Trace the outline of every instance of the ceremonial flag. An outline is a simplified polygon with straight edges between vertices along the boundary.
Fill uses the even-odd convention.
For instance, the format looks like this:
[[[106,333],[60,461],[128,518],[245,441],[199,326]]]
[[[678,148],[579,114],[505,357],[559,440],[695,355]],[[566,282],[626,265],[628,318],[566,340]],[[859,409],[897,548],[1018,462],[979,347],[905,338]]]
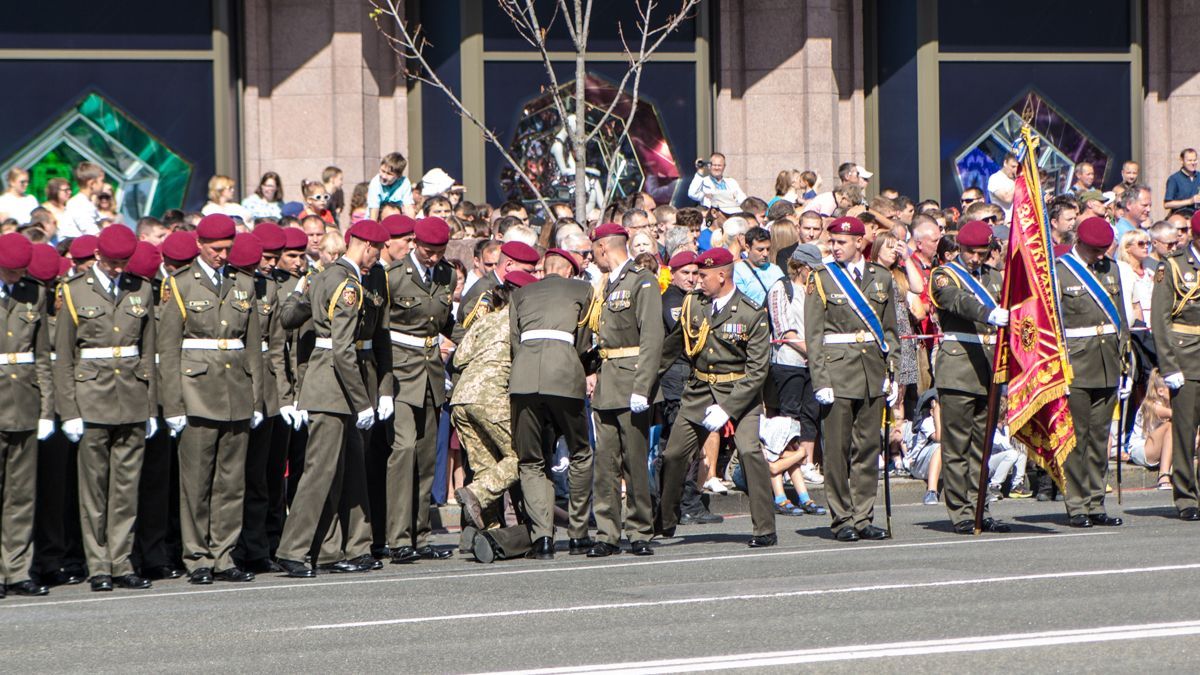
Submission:
[[[1061,317],[1056,297],[1054,259],[1036,162],[1037,139],[1027,124],[1013,149],[1021,163],[1013,199],[1012,219],[1004,276],[1002,305],[1010,310],[1008,327],[997,344],[994,375],[996,383],[1008,383],[1007,421],[1012,436],[1029,448],[1033,460],[1050,474],[1057,485],[1063,487],[1063,462],[1076,443],[1073,421],[1068,406],[1069,385],[1073,377],[1061,328]]]

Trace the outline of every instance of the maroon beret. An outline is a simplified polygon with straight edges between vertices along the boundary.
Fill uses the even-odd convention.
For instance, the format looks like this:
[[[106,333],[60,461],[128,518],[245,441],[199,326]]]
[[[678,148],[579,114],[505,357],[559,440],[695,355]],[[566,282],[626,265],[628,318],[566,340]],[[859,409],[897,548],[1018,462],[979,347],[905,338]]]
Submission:
[[[284,248],[286,242],[283,228],[272,222],[262,222],[254,228],[253,233],[259,240],[263,247],[264,251],[277,251]]]
[[[306,250],[308,245],[308,237],[302,229],[295,227],[288,227],[283,229],[285,240],[285,244],[284,249],[289,250]]]
[[[1077,232],[1079,242],[1086,245],[1106,249],[1112,244],[1115,234],[1113,228],[1104,218],[1093,216],[1084,220],[1079,224]]]
[[[577,275],[581,273],[582,269],[580,263],[574,254],[561,248],[551,248],[546,251],[546,256],[555,255],[563,258],[570,262],[574,274]]]
[[[676,270],[685,266],[691,265],[696,263],[697,257],[695,253],[685,250],[677,253],[671,257],[668,263],[668,267],[672,270]]]
[[[960,227],[957,237],[957,242],[960,247],[965,247],[972,248],[986,246],[990,243],[992,235],[992,228],[987,224],[978,220],[974,220],[966,223]]]
[[[177,231],[167,236],[161,247],[161,252],[163,257],[170,260],[184,263],[189,262],[197,256],[199,251],[196,241],[189,232]]]
[[[734,258],[731,252],[724,248],[719,247],[710,249],[697,256],[695,262],[701,269],[713,269],[732,265],[734,262]]]
[[[40,243],[33,245],[31,259],[27,267],[27,273],[35,279],[44,283],[50,283],[60,275],[60,257],[55,248],[49,244]]]
[[[261,242],[255,235],[248,233],[236,234],[228,256],[228,264],[241,268],[256,268],[261,261],[263,249]]]
[[[147,279],[152,279],[157,274],[162,258],[158,248],[148,242],[142,241],[137,244],[135,252],[130,258],[126,266],[126,271]]]
[[[197,238],[208,240],[217,240],[230,239],[234,237],[236,232],[236,226],[232,218],[223,214],[211,214],[201,219],[196,228]]]
[[[367,219],[363,219],[354,224],[348,231],[347,235],[370,243],[383,244],[387,243],[389,239],[389,233],[382,225],[373,220]]]
[[[1200,211],[1197,211],[1192,215],[1190,223],[1190,228],[1193,238],[1200,238]]]
[[[388,233],[391,238],[412,235],[417,221],[408,215],[402,214],[390,214],[380,223]]]
[[[449,242],[450,231],[449,227],[445,221],[438,217],[428,217],[417,221],[414,229],[415,239],[422,243],[433,246],[440,246],[445,245]]]
[[[517,288],[520,288],[536,282],[539,280],[536,276],[523,270],[511,270],[505,276],[505,283],[509,284]]]
[[[31,261],[33,253],[33,246],[30,240],[22,235],[14,232],[0,236],[0,268],[13,270],[27,268]]]
[[[72,268],[72,263],[70,259],[66,257],[60,257],[58,269],[58,276],[62,276],[70,272]]]
[[[100,232],[97,245],[97,252],[102,256],[111,260],[126,260],[132,256],[137,247],[137,239],[132,230],[122,225],[111,225]]]
[[[590,238],[593,242],[611,236],[623,236],[628,237],[628,231],[620,225],[615,223],[605,223],[597,226],[593,231]]]
[[[98,241],[97,237],[93,235],[82,235],[72,240],[68,251],[71,258],[76,262],[89,259],[94,257],[96,253]]]
[[[841,234],[855,236],[865,236],[865,227],[860,219],[850,216],[845,216],[834,220],[826,227],[827,231],[833,234]]]
[[[501,253],[510,259],[519,262],[527,264],[535,264],[539,261],[539,256],[536,250],[532,247],[522,242],[516,241],[510,241],[505,243],[501,247]]]

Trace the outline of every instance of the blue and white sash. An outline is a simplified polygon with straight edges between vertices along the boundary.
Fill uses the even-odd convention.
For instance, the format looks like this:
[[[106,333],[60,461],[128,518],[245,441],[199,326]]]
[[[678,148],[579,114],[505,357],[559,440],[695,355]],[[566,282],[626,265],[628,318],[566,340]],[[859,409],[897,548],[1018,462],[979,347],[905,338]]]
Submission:
[[[1083,262],[1072,252],[1059,258],[1081,282],[1096,303],[1107,317],[1110,323],[1116,327],[1118,331],[1122,328],[1119,311],[1106,290]]]
[[[989,312],[997,307],[997,302],[983,285],[978,280],[956,261],[953,261],[945,265],[962,283],[966,287],[974,294],[979,301]]]
[[[848,297],[851,306],[855,313],[873,335],[877,344],[885,355],[889,353],[889,346],[885,339],[883,326],[860,289],[848,275],[841,264],[835,262],[826,265],[826,269],[837,286]]]

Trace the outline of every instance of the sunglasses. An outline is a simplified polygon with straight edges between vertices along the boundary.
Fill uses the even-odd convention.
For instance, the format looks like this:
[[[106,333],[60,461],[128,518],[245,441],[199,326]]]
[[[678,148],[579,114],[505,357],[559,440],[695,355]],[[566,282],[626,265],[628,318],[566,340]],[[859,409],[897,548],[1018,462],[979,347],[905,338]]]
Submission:
[[[592,252],[589,248],[588,250],[577,250],[571,252],[584,258],[589,258],[592,256]]]
[[[973,203],[977,201],[980,201],[979,198],[965,198],[965,197],[961,200],[963,204],[968,204]]]

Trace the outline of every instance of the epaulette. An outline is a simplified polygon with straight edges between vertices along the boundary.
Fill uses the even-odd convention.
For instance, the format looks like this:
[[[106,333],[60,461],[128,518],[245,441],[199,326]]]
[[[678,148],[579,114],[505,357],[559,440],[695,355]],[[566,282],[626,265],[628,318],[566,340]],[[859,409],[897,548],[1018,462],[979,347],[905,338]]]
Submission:
[[[191,263],[187,263],[179,267],[173,272],[168,276],[174,277],[178,277],[189,271],[191,267]]]

